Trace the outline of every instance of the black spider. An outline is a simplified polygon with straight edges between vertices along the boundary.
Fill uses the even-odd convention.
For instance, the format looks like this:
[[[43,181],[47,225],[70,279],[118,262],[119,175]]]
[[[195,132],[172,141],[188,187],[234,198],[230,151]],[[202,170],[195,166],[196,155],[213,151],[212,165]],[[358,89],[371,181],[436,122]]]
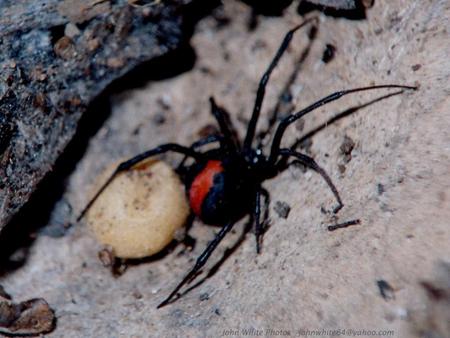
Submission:
[[[277,175],[285,167],[284,162],[290,157],[319,173],[331,189],[337,201],[337,206],[332,210],[335,214],[344,206],[338,192],[327,173],[311,157],[288,148],[281,148],[281,141],[288,126],[315,109],[348,94],[372,89],[387,88],[417,89],[416,87],[397,85],[384,85],[364,87],[340,91],[327,96],[303,109],[282,119],[275,132],[269,154],[265,155],[261,145],[252,149],[257,124],[265,92],[265,88],[270,76],[289,44],[295,31],[317,18],[312,18],[305,21],[288,32],[284,38],[277,52],[260,81],[252,114],[244,141],[238,138],[225,110],[217,105],[212,97],[210,98],[211,110],[220,128],[220,134],[207,137],[194,143],[189,147],[173,143],[164,144],[136,156],[120,164],[115,171],[87,205],[80,215],[80,220],[97,198],[118,173],[125,171],[147,158],[170,151],[183,154],[194,159],[195,164],[186,168],[185,184],[192,210],[205,224],[222,225],[221,229],[197,260],[193,268],[171,293],[157,308],[167,305],[184,285],[194,279],[217,246],[238,220],[249,213],[254,215],[257,254],[259,253],[262,233],[261,215],[261,196],[267,196],[267,192],[260,186],[262,182]],[[219,142],[219,147],[202,153],[196,150],[204,145]],[[358,223],[357,220],[328,227],[330,231],[342,227]]]

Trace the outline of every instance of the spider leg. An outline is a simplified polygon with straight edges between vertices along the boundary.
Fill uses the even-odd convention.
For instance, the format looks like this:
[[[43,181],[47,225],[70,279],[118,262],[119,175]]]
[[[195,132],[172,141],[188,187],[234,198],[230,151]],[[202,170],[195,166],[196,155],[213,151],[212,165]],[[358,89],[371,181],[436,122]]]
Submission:
[[[261,193],[259,190],[256,192],[255,201],[254,215],[255,219],[255,229],[256,247],[256,251],[258,255],[260,252],[261,236],[262,230],[262,226],[260,220],[260,201]]]
[[[264,221],[261,223],[261,195],[263,195],[265,199],[266,213],[265,211],[264,220],[268,217],[268,212],[269,196],[268,192],[263,187],[256,191],[255,200],[254,212],[255,226],[256,249],[258,255],[261,251],[261,243],[263,231],[263,225]]]
[[[202,159],[203,155],[189,148],[173,143],[168,143],[157,147],[142,153],[130,159],[119,164],[113,173],[88,203],[82,211],[76,221],[80,221],[92,205],[100,195],[105,189],[119,173],[125,171],[129,169],[138,163],[150,157],[170,151],[171,151],[183,154],[187,156],[190,156],[196,159]]]
[[[206,263],[212,253],[228,232],[231,230],[235,223],[234,222],[230,222],[225,225],[222,228],[212,241],[208,245],[201,255],[198,257],[196,262],[194,266],[190,271],[176,287],[165,300],[158,305],[157,308],[160,308],[168,304],[171,300],[185,284],[190,282],[196,276],[199,271]]]
[[[195,150],[205,145],[210,144],[216,142],[222,142],[223,138],[223,136],[218,134],[213,134],[199,140],[191,144],[190,149]],[[185,162],[189,156],[187,154],[182,160],[177,167],[177,171],[181,169],[181,167],[183,167]]]
[[[236,150],[240,149],[240,143],[238,138],[237,133],[232,124],[228,113],[221,107],[217,105],[213,97],[210,97],[211,111],[213,115],[216,119],[219,125],[221,131],[223,135],[223,139],[221,143],[225,146],[231,149]]]
[[[313,17],[304,21],[304,22],[287,32],[279,48],[269,66],[264,74],[260,80],[257,92],[254,106],[251,118],[248,127],[246,135],[244,142],[244,149],[250,149],[252,144],[253,139],[255,134],[256,127],[265,93],[265,89],[268,82],[271,74],[274,69],[277,65],[282,56],[288,47],[293,36],[296,31],[308,23],[312,21],[317,21],[317,17]]]
[[[333,183],[331,179],[323,168],[322,168],[316,163],[314,159],[306,155],[295,151],[290,149],[279,149],[279,155],[284,156],[291,156],[296,158],[299,162],[308,167],[314,170],[320,174],[326,182],[332,191],[339,205],[333,209],[333,213],[337,213],[343,206],[343,204],[337,189]]]
[[[229,114],[221,107],[217,105],[213,97],[210,97],[211,112],[215,118],[219,125],[222,134],[216,134],[210,135],[195,142],[191,144],[190,149],[196,149],[204,145],[216,142],[220,142],[221,146],[230,149],[230,148],[236,150],[240,148],[240,144],[236,133],[229,118]],[[178,170],[179,169],[184,166],[187,156],[185,156],[178,166]]]
[[[189,148],[194,149],[196,149],[205,145],[216,142],[221,142],[223,138],[223,136],[219,134],[212,134],[193,143],[192,144]]]
[[[276,160],[279,154],[281,140],[287,127],[294,122],[303,116],[316,109],[328,103],[336,100],[346,95],[357,92],[376,89],[387,88],[398,88],[416,90],[417,87],[398,85],[376,85],[378,86],[373,86],[356,88],[348,90],[339,91],[329,95],[325,97],[305,108],[293,114],[288,116],[281,121],[275,133],[272,144],[269,158],[269,162],[273,164]]]
[[[259,132],[256,137],[257,141],[257,148],[262,148],[265,143],[266,139],[271,133],[272,129],[277,122],[283,117],[294,112],[295,107],[292,98],[292,87],[300,72],[311,50],[317,30],[317,26],[312,26],[310,32],[308,33],[309,37],[308,43],[301,54],[295,61],[295,66],[294,70],[290,75],[286,82],[284,83],[283,88],[279,93],[277,102],[268,116],[268,120],[267,127]]]

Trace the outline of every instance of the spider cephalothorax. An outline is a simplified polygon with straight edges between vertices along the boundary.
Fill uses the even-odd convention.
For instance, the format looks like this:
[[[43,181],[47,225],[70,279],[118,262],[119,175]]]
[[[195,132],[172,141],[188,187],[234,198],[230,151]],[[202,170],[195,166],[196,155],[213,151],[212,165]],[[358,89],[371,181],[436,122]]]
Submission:
[[[347,94],[363,91],[384,88],[416,89],[415,87],[399,85],[382,85],[357,88],[339,91],[327,96],[299,111],[285,117],[279,122],[267,155],[261,147],[253,148],[257,122],[259,117],[267,83],[272,72],[291,41],[295,31],[317,18],[311,18],[287,32],[274,58],[260,80],[252,115],[243,142],[239,139],[224,109],[218,106],[212,97],[210,100],[212,113],[219,125],[220,133],[206,137],[187,147],[172,143],[164,144],[136,156],[120,164],[115,171],[84,209],[79,218],[83,216],[97,198],[118,173],[128,170],[138,163],[150,157],[170,151],[183,154],[195,160],[195,164],[188,167],[184,166],[184,160],[180,166],[191,207],[194,213],[207,224],[221,225],[221,229],[197,260],[193,268],[171,293],[158,307],[168,304],[176,295],[183,285],[191,281],[203,266],[219,243],[232,228],[235,222],[246,214],[251,214],[255,223],[256,249],[259,254],[262,233],[261,210],[261,196],[267,197],[267,193],[261,186],[262,182],[277,175],[282,170],[287,159],[292,157],[297,161],[319,173],[324,179],[332,191],[337,201],[337,205],[332,212],[338,212],[343,206],[339,193],[328,175],[311,157],[289,148],[281,148],[281,141],[288,126],[310,112]],[[198,149],[207,144],[219,143],[219,147],[202,153]],[[329,227],[330,230],[356,223],[355,220]]]

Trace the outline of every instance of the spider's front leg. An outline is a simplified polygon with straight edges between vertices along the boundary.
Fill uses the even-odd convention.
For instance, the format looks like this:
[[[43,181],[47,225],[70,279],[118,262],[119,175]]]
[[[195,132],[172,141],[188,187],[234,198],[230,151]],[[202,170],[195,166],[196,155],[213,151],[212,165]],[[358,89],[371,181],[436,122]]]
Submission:
[[[297,152],[293,150],[284,148],[279,150],[278,154],[282,156],[288,156],[295,157],[299,162],[308,167],[314,170],[320,174],[326,182],[332,191],[338,203],[338,205],[333,209],[333,213],[337,213],[343,206],[343,204],[338,191],[331,179],[323,168],[322,168],[316,163],[314,159],[304,154]]]
[[[329,103],[337,100],[347,95],[354,93],[372,90],[385,89],[392,88],[396,88],[408,90],[417,90],[419,87],[400,85],[378,85],[365,87],[361,87],[352,89],[335,92],[325,97],[303,109],[284,118],[279,124],[273,138],[269,159],[269,163],[275,164],[276,160],[280,153],[280,149],[281,141],[286,130],[288,126],[292,124],[296,121],[302,117],[315,110]]]
[[[222,228],[216,236],[208,245],[201,255],[197,259],[196,263],[189,273],[185,277],[176,287],[166,299],[157,306],[158,309],[168,304],[172,299],[184,285],[190,282],[196,276],[200,269],[204,266],[211,255],[218,245],[229,231],[231,230],[235,223],[234,222],[230,222],[225,225]]]
[[[299,162],[308,167],[316,171],[322,176],[329,186],[338,202],[338,206],[333,209],[333,213],[337,213],[343,206],[343,204],[338,192],[330,177],[328,175],[323,168],[322,168],[316,163],[314,159],[304,154],[288,149],[284,148],[279,150],[279,155],[284,156],[291,156],[296,158]],[[328,226],[328,230],[331,231],[348,227],[354,225],[360,224],[360,219],[355,219],[353,220]]]
[[[280,46],[270,64],[260,80],[258,87],[252,115],[248,125],[248,127],[243,146],[247,150],[251,148],[256,129],[256,127],[259,117],[262,105],[264,99],[266,86],[268,82],[273,71],[277,65],[279,61],[287,49],[292,39],[295,32],[307,24],[314,21],[317,22],[319,18],[315,17],[307,19],[302,23],[287,32]]]
[[[170,151],[183,154],[194,158],[200,161],[203,157],[202,154],[197,152],[190,148],[185,147],[174,143],[168,143],[157,147],[142,153],[134,157],[119,164],[113,173],[87,204],[78,217],[76,221],[80,221],[83,217],[100,195],[119,173],[123,172],[131,168],[138,163],[144,160],[153,156],[158,155]]]

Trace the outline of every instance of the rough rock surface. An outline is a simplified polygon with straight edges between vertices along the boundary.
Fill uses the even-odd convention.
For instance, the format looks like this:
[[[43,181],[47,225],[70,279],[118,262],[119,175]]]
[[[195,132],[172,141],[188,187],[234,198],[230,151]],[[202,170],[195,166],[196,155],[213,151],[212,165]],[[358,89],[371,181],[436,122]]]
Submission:
[[[44,297],[58,316],[57,328],[49,337],[200,337],[237,336],[250,329],[257,336],[288,336],[300,336],[307,330],[347,330],[347,336],[370,330],[379,335],[391,329],[394,337],[447,336],[444,323],[436,324],[431,311],[448,312],[448,303],[430,306],[435,300],[423,286],[424,281],[434,286],[436,266],[448,267],[450,256],[449,239],[450,143],[449,26],[450,8],[447,0],[426,1],[416,0],[379,1],[367,13],[367,20],[349,20],[321,15],[317,36],[309,43],[306,29],[297,34],[286,56],[272,76],[259,127],[264,127],[271,110],[308,44],[310,50],[289,90],[293,107],[302,107],[336,90],[379,83],[419,84],[420,90],[375,100],[392,91],[372,92],[350,96],[322,108],[290,129],[284,142],[288,145],[341,113],[346,116],[315,132],[311,139],[301,141],[303,149],[328,171],[339,189],[345,205],[339,214],[339,222],[360,217],[361,225],[329,233],[325,227],[333,221],[325,211],[334,206],[333,196],[319,176],[300,167],[292,167],[265,184],[274,202],[281,200],[292,207],[286,220],[270,210],[271,226],[265,234],[261,255],[256,255],[254,237],[250,232],[215,273],[176,302],[159,310],[155,307],[176,285],[217,230],[196,221],[189,233],[196,241],[193,251],[187,251],[182,243],[163,255],[131,265],[122,277],[113,278],[97,258],[99,247],[82,224],[75,225],[61,238],[37,234],[22,267],[3,274],[0,282],[15,297],[23,299]],[[212,95],[229,110],[242,135],[245,129],[258,81],[286,31],[301,20],[295,6],[289,7],[283,17],[262,17],[254,31],[247,30],[251,11],[240,2],[226,2],[225,8],[199,23],[192,42],[198,58],[192,71],[113,96],[111,116],[92,139],[84,157],[68,180],[62,200],[54,208],[49,227],[59,225],[59,215],[74,219],[85,203],[95,177],[114,160],[132,155],[161,143],[171,141],[189,144],[214,120],[209,114],[208,96]],[[222,244],[204,270],[204,275],[239,238],[244,225],[243,220]],[[322,57],[327,44],[335,46],[334,58],[324,64]],[[386,281],[393,290],[388,298],[381,297],[378,282]],[[61,212],[65,205],[71,205],[72,212]],[[175,163],[175,156],[166,156],[168,162]]]
[[[113,81],[143,62],[168,53],[181,45],[184,40],[182,29],[183,13],[181,9],[188,1],[182,0],[170,1],[152,6],[134,6],[124,0],[115,2],[94,0],[86,1],[70,0],[62,1],[4,1],[0,3],[0,213],[0,230],[28,199],[46,173],[52,170],[56,160],[76,132],[79,119],[92,101]]]

